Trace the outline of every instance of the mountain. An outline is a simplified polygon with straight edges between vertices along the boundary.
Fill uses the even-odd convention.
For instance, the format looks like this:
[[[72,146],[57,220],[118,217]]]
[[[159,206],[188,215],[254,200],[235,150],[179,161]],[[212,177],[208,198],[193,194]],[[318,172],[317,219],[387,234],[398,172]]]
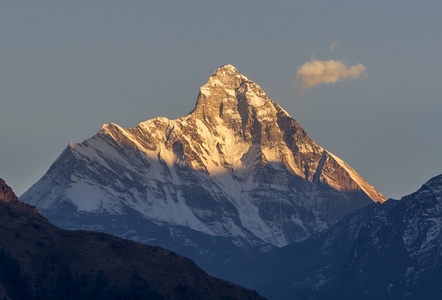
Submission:
[[[232,280],[242,285],[256,290],[262,295],[271,299],[319,299],[327,291],[339,284],[341,271],[344,267],[354,244],[358,237],[360,230],[375,218],[386,215],[399,201],[390,199],[382,204],[374,203],[355,212],[345,217],[331,228],[302,240],[281,248],[273,250],[236,266],[228,276]],[[340,299],[347,299],[344,294]]]
[[[16,201],[9,201],[5,194],[0,194],[0,298],[5,299],[264,299],[255,292],[243,288],[235,284],[211,277],[201,270],[190,260],[167,250],[117,238],[103,233],[83,231],[65,231],[53,225],[41,215]],[[0,189],[12,190],[1,180]]]
[[[386,215],[378,216],[362,229],[351,251],[348,259],[342,271],[340,286],[328,294],[328,298],[332,295],[337,298],[344,296],[356,299],[440,299],[442,295],[442,287],[440,283],[442,276],[442,174],[427,181],[418,191],[402,198],[400,202]]]
[[[343,161],[314,142],[291,116],[268,97],[259,86],[240,73],[231,65],[224,65],[215,71],[200,90],[194,110],[185,117],[173,121],[160,117],[144,122],[133,128],[123,128],[115,124],[107,124],[94,136],[79,144],[70,143],[44,176],[21,197],[24,202],[34,205],[50,220],[59,226],[69,229],[89,229],[102,231],[126,238],[165,247],[192,258],[206,270],[218,276],[238,260],[279,247],[283,247],[300,239],[329,228],[345,216],[373,202],[382,202],[386,199]]]
[[[11,188],[8,186],[4,180],[0,178],[0,199],[5,202],[11,203],[16,205],[24,207],[38,213],[38,211],[36,207],[27,204],[20,201]]]
[[[237,266],[229,276],[232,280],[249,288],[256,288],[259,293],[271,299],[442,299],[442,288],[440,281],[442,274],[442,174],[429,180],[416,192],[404,197],[400,201],[390,200],[381,204],[375,203],[345,217],[335,225],[329,229],[282,248],[273,250]]]

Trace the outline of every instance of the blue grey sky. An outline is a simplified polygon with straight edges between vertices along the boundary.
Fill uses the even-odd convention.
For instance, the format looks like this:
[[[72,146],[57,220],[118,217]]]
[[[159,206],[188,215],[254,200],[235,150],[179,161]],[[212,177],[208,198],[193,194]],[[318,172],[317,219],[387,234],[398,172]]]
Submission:
[[[80,142],[92,136],[106,123],[115,123],[125,127],[132,127],[143,121],[159,116],[175,119],[187,115],[194,107],[199,89],[218,66],[229,63],[263,88],[270,97],[292,115],[316,142],[345,161],[387,197],[399,198],[416,190],[431,177],[442,173],[442,121],[440,117],[442,109],[442,35],[441,1],[144,1],[1,1],[0,9],[0,176],[20,195],[41,178],[69,142]],[[311,87],[301,93],[295,78],[296,70],[314,57],[321,61],[334,60],[343,62],[350,66],[362,64],[366,72],[357,78]]]

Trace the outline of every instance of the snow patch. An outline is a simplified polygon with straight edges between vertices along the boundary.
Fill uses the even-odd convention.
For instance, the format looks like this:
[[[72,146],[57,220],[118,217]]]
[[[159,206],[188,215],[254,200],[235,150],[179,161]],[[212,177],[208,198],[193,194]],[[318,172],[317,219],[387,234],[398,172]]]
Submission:
[[[265,98],[256,94],[253,90],[249,89],[248,89],[246,93],[246,95],[247,103],[252,106],[261,106],[265,104]]]
[[[200,89],[200,93],[206,96],[210,96],[211,94],[209,86],[207,84],[203,86]]]

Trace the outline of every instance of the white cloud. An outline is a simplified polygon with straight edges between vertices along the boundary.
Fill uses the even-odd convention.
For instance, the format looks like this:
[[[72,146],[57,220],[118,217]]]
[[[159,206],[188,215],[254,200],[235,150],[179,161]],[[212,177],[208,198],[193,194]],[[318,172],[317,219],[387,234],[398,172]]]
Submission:
[[[334,83],[346,79],[351,79],[360,77],[365,72],[366,68],[363,64],[359,63],[353,66],[348,66],[342,61],[331,60],[323,61],[317,60],[313,57],[310,62],[306,63],[297,69],[296,74],[296,79],[301,81],[301,91],[305,91],[305,90],[320,84],[325,84]]]

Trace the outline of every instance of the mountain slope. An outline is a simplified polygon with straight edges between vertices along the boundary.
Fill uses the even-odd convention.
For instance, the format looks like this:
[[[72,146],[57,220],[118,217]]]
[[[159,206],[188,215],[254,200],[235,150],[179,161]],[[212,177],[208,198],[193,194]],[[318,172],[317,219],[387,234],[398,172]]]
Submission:
[[[125,240],[101,233],[84,231],[65,231],[51,224],[43,217],[30,209],[19,204],[19,200],[12,202],[4,202],[8,199],[0,194],[0,298],[5,299],[264,299],[255,292],[247,290],[235,284],[210,277],[190,260],[158,247],[153,247]],[[5,187],[4,182],[0,181],[0,188]]]
[[[442,289],[440,282],[442,271],[442,174],[433,178],[426,183],[416,192],[402,198],[398,205],[391,210],[389,214],[377,217],[365,227],[361,231],[351,251],[342,273],[340,287],[334,291],[337,297],[345,295],[360,299],[440,299],[442,295]]]
[[[331,228],[322,232],[313,235],[303,240],[269,252],[248,261],[231,270],[230,279],[243,285],[255,289],[270,299],[308,299],[319,298],[320,293],[338,284],[340,279],[340,272],[344,267],[353,245],[358,237],[361,228],[369,223],[376,217],[385,215],[400,201],[388,200],[382,204],[374,203],[355,212],[345,217]]]
[[[21,197],[24,202],[34,205],[53,222],[62,227],[100,230],[139,241],[164,246],[191,257],[208,270],[221,270],[233,258],[269,250],[274,247],[282,247],[299,239],[328,228],[348,214],[375,201],[382,202],[386,199],[344,162],[315,143],[289,114],[269,98],[261,88],[229,64],[219,68],[200,89],[195,109],[187,116],[173,121],[160,117],[141,123],[135,128],[122,128],[115,124],[106,125],[93,137],[80,144],[71,143],[53,164],[47,173]]]
[[[4,180],[0,178],[0,199],[5,202],[14,204],[20,206],[25,207],[35,212],[39,211],[34,207],[20,201],[13,191],[6,183]]]
[[[233,270],[230,279],[250,288],[255,288],[263,295],[272,299],[441,299],[442,289],[440,282],[442,271],[442,174],[428,181],[416,192],[404,197],[399,201],[390,200],[381,205],[372,204],[344,218],[331,228],[298,242],[270,252],[253,259]]]

